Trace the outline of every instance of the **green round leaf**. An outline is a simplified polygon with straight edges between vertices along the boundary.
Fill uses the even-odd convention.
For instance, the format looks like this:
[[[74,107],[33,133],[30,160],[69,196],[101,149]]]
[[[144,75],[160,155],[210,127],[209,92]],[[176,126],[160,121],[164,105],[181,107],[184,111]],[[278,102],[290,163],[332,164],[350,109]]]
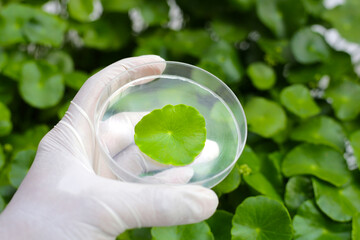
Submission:
[[[256,1],[254,0],[230,0],[231,4],[235,7],[241,11],[246,11],[252,9],[254,6]]]
[[[318,71],[323,75],[328,75],[331,77],[332,83],[343,81],[345,78],[352,79],[357,78],[357,74],[354,71],[354,66],[352,62],[352,58],[348,53],[340,51],[331,51],[331,54],[328,60],[321,65],[319,67]]]
[[[64,92],[64,88],[63,79],[61,74],[56,72],[56,70],[46,63],[38,61],[39,62],[30,61],[23,65],[21,79],[19,87],[22,98],[30,105],[37,108],[45,108],[50,107],[56,105],[60,101],[62,97]]]
[[[152,240],[151,232],[151,228],[136,228],[134,229],[128,230],[129,234],[128,234],[129,236],[124,238],[116,239],[119,240]]]
[[[332,221],[319,211],[315,205],[313,201],[309,200],[302,204],[293,220],[293,226],[295,231],[294,238],[296,240],[350,240],[350,236],[351,226],[349,223],[337,223]]]
[[[211,232],[209,227],[206,222],[200,222],[200,223],[185,225],[174,226],[168,227],[153,227],[151,231],[152,237],[153,235],[153,240],[181,240],[185,239],[204,240],[214,240],[214,238]]]
[[[338,152],[329,147],[321,145],[303,144],[296,147],[289,152],[285,157],[282,164],[282,169],[284,174],[289,177],[290,176],[298,175],[307,174],[313,175],[321,179],[329,182],[336,186],[341,186],[349,182],[350,178],[350,173],[347,167],[346,162],[342,155]]]
[[[151,1],[143,1],[136,7],[138,8],[145,23],[150,26],[158,25],[162,25],[167,23],[169,19],[169,6],[166,1],[160,0],[153,0]]]
[[[321,77],[325,74],[319,71],[319,66],[317,65],[305,65],[307,66],[303,66],[299,67],[300,66],[294,67],[289,69],[286,76],[287,76],[287,81],[292,84],[298,84],[313,83],[317,83],[321,78]]]
[[[47,45],[55,46],[59,46],[62,44],[64,37],[66,26],[65,22],[64,22],[57,17],[38,10],[36,10],[24,25],[23,30],[26,37],[30,42]]]
[[[284,178],[282,173],[281,170],[281,164],[285,155],[280,151],[274,151],[276,152],[268,153],[270,154],[266,153],[264,154],[268,157],[263,160],[264,164],[264,168],[267,169],[267,176],[272,178],[279,188],[284,186],[283,183]]]
[[[257,89],[262,90],[267,90],[271,88],[272,88],[275,83],[276,79],[276,75],[273,69],[269,66],[264,63],[260,62],[255,62],[257,63],[253,63],[248,67],[247,72],[253,84]]]
[[[357,161],[357,163],[360,169],[360,130],[355,132],[350,136],[350,142],[352,147],[354,151],[354,156],[356,157]]]
[[[290,35],[300,26],[304,24],[307,18],[304,6],[303,7],[302,1],[294,0],[289,0],[285,1],[281,0],[257,0],[256,5],[257,15],[263,24],[267,26],[276,36],[280,38],[285,36]]]
[[[25,42],[25,39],[22,32],[20,30],[25,20],[31,16],[31,7],[30,9],[22,4],[12,3],[5,6],[6,7],[2,6],[0,14],[0,46],[8,46],[13,44]]]
[[[53,51],[55,52],[51,52],[46,58],[47,61],[51,64],[56,66],[58,70],[62,72],[63,73],[69,73],[73,71],[74,69],[74,64],[73,60],[69,54],[67,52],[63,51]]]
[[[224,41],[221,41],[214,43],[207,49],[206,53],[201,56],[201,61],[199,65],[203,67],[211,73],[214,69],[216,73],[220,73],[219,76],[225,76],[222,80],[229,84],[232,84],[240,82],[244,72],[242,65],[239,59],[235,50],[232,45]]]
[[[244,149],[242,154],[237,162],[237,166],[239,170],[242,175],[245,182],[252,188],[258,192],[265,195],[277,200],[282,200],[276,188],[273,183],[275,182],[274,179],[276,177],[276,173],[270,171],[270,168],[263,163],[267,161],[267,159],[263,159],[258,157],[252,149],[248,145]],[[267,172],[269,173],[271,172],[270,176],[264,174]]]
[[[284,111],[280,105],[272,101],[263,98],[257,97],[253,97],[244,107],[249,127],[249,130],[260,135],[264,137],[269,137],[273,136],[277,133],[286,128],[286,115]]]
[[[317,144],[323,144],[331,147],[341,152],[344,151],[345,141],[345,134],[341,125],[335,121],[331,118],[326,116],[320,116],[315,118],[312,118],[302,123],[292,131],[290,137],[294,140]]]
[[[215,240],[231,240],[231,231],[233,214],[223,210],[217,210],[212,217],[205,221],[208,223]]]
[[[270,197],[277,200],[281,201],[281,197],[277,191],[277,190],[271,181],[266,177],[264,173],[260,172],[252,172],[248,175],[244,176],[244,179],[246,183],[258,192],[262,194]]]
[[[235,167],[234,167],[228,176],[221,182],[212,189],[216,192],[216,193],[220,195],[222,194],[229,193],[236,189],[240,184],[241,180],[241,176],[238,169]]]
[[[89,23],[85,23],[76,25],[74,24],[73,26],[76,30],[81,38],[83,44],[88,47],[97,49],[102,50],[113,50],[118,49],[124,46],[128,42],[131,32],[129,20],[125,15],[121,15],[111,18],[112,14],[111,16],[102,18],[96,21]]]
[[[11,163],[8,175],[10,183],[13,187],[18,188],[26,175],[35,157],[35,150],[25,150],[17,153]]]
[[[338,188],[331,185],[315,178],[313,179],[313,183],[316,202],[320,209],[333,220],[343,222],[350,221],[354,213],[360,212],[360,177],[356,175],[351,182],[343,186]]]
[[[90,0],[70,0],[72,1],[68,1],[68,8],[70,16],[75,19],[82,22],[86,22],[91,21],[91,13],[93,12],[94,8],[94,1]]]
[[[359,212],[355,214],[353,218],[352,225],[352,238],[353,240],[356,239],[360,239],[360,212]]]
[[[24,52],[15,51],[17,52],[13,52],[10,54],[9,55],[7,63],[3,70],[3,74],[8,77],[15,81],[20,81],[21,75],[22,65],[30,59],[28,55],[23,53]]]
[[[8,56],[6,52],[1,49],[0,50],[0,72],[2,71],[4,67],[7,63],[8,59]]]
[[[14,165],[10,165],[9,171],[8,174],[9,181],[12,186],[16,188],[18,188],[26,175],[28,171],[28,168],[25,168],[16,164],[12,164]]]
[[[307,177],[303,176],[295,176],[290,178],[286,185],[285,194],[284,200],[286,205],[291,212],[296,212],[296,211],[300,206],[305,201],[313,198],[313,191],[311,179]]]
[[[0,212],[2,212],[5,207],[6,204],[4,200],[0,194]]]
[[[218,36],[222,39],[228,42],[233,43],[242,41],[247,37],[248,31],[239,24],[234,23],[236,22],[231,21],[227,21],[218,19],[214,19],[211,23],[211,27],[216,34]]]
[[[25,131],[25,133],[20,134],[16,133],[9,135],[6,139],[7,143],[11,145],[13,148],[13,152],[17,152],[23,150],[29,149],[36,150],[40,141],[50,129],[47,125],[33,125],[33,126]]]
[[[3,149],[3,148],[0,144],[0,170],[2,168],[5,163],[5,157]]]
[[[69,87],[76,90],[79,90],[88,78],[88,75],[82,72],[78,71],[75,71],[64,75],[65,84]]]
[[[289,111],[302,118],[307,118],[315,115],[319,113],[320,109],[315,102],[312,97],[309,90],[305,87],[306,86],[296,84],[287,87],[282,90],[280,96],[281,102]]]
[[[336,7],[326,11],[322,15],[324,19],[330,22],[339,32],[342,36],[352,42],[360,43],[360,26],[356,23],[360,22],[360,15],[357,13],[360,8],[360,2],[357,0],[348,0],[343,2]]]
[[[261,37],[257,42],[257,43],[262,50],[266,53],[265,60],[271,65],[275,65],[278,63],[285,63],[289,61],[292,61],[292,57],[290,48],[290,44],[288,40],[282,39],[280,40],[276,39],[276,40],[268,38]]]
[[[208,33],[203,29],[182,29],[184,30],[169,32],[163,36],[167,49],[177,55],[182,55],[187,54],[199,58],[203,57],[208,52],[209,48],[213,43]],[[159,44],[158,37],[157,39],[153,39],[152,45],[155,40],[155,44]],[[216,49],[211,51],[220,52],[223,50],[216,51]],[[230,47],[230,51],[234,52],[234,50]],[[163,43],[160,47],[164,48]],[[148,39],[144,39],[145,41]],[[210,55],[214,55],[213,53]]]
[[[0,102],[9,105],[15,98],[17,90],[17,83],[9,79],[3,78],[2,80],[1,78],[0,91]]]
[[[57,115],[59,119],[62,119],[64,116],[69,107],[71,102],[69,101],[70,102],[65,102],[65,103],[61,105],[57,112]]]
[[[302,1],[307,12],[312,15],[316,17],[321,16],[321,15],[326,9],[323,2],[322,1],[314,0],[302,0]]]
[[[331,100],[331,104],[334,110],[337,117],[342,120],[351,120],[356,118],[360,112],[360,104],[353,104],[359,102],[360,102],[360,84],[355,83],[350,81],[344,81],[339,84],[336,84],[328,88],[325,93],[325,97],[329,98]]]
[[[284,240],[290,240],[292,237],[292,229],[290,216],[285,207],[281,203],[276,200],[261,196],[251,197],[244,200],[237,208],[233,220],[233,226],[231,232],[232,236],[232,240],[265,240],[269,239]]]
[[[206,137],[205,119],[195,108],[182,104],[177,105],[167,105],[161,109],[157,109],[143,117],[135,127],[135,142],[141,151],[153,159],[164,164],[170,164],[176,166],[181,166],[189,164],[194,161],[195,157],[201,152],[205,145]]]
[[[12,128],[11,117],[11,113],[9,109],[1,102],[0,103],[0,136],[4,136],[9,134],[11,132]]]
[[[2,36],[0,40],[0,45],[5,45],[5,46],[17,43],[21,43],[27,41],[34,43],[56,46],[60,46],[63,41],[66,27],[66,23],[56,16],[47,13],[35,7],[29,5],[14,3],[12,3],[3,8],[0,15],[0,35]]]
[[[321,62],[327,60],[330,55],[330,50],[328,46],[320,34],[313,32],[310,28],[306,28],[298,31],[293,37],[291,41],[291,48],[295,58],[299,62],[305,64],[309,64],[317,62]]]
[[[103,7],[105,11],[114,12],[123,12],[127,13],[130,9],[137,7],[140,3],[141,5],[142,0],[102,0],[101,2]]]
[[[256,172],[260,171],[261,162],[257,155],[256,154],[249,145],[246,145],[238,161],[237,162],[237,166],[241,167],[240,166],[245,164],[249,167],[251,172]]]
[[[32,149],[27,150],[19,151],[14,157],[14,158],[11,163],[29,169],[35,157],[36,151]]]

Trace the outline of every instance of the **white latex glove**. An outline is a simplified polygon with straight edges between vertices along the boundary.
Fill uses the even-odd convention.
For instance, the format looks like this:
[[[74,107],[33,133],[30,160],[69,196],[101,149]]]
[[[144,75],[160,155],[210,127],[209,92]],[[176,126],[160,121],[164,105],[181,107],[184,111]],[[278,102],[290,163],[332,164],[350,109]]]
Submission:
[[[120,60],[104,69],[87,80],[74,99],[65,116],[42,140],[39,146],[35,160],[23,182],[9,204],[0,216],[0,239],[63,239],[113,239],[119,234],[127,229],[139,227],[177,225],[197,222],[212,216],[219,201],[213,191],[199,186],[185,185],[154,184],[149,185],[123,182],[105,177],[112,177],[111,173],[102,160],[94,140],[94,134],[92,118],[95,108],[95,104],[102,90],[107,83],[126,69],[149,62],[161,61],[161,57],[153,56],[144,56]],[[152,73],[160,73],[163,69],[148,67],[139,69],[138,75],[146,75]],[[186,182],[191,177],[191,173],[175,181]]]

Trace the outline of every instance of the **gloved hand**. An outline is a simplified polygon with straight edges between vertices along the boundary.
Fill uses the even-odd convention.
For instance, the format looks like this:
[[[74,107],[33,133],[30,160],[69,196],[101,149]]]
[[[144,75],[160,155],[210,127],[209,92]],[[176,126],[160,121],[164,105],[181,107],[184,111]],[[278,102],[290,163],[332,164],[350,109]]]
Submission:
[[[97,145],[94,141],[93,119],[96,102],[105,86],[118,75],[125,70],[148,62],[161,61],[162,59],[156,56],[144,56],[120,60],[99,72],[87,80],[72,102],[65,116],[41,141],[33,164],[18,190],[6,208],[0,216],[0,239],[88,239],[113,239],[119,234],[127,229],[139,227],[177,225],[197,222],[212,216],[219,201],[213,191],[199,186],[187,185],[155,184],[140,184],[123,182],[112,178],[112,174],[106,166],[98,152]],[[163,173],[159,178],[171,182],[187,182],[192,174],[184,168],[182,177],[168,179],[169,174]],[[158,67],[143,67],[138,70],[138,75],[146,75],[152,73],[161,73],[162,69]],[[132,156],[131,151],[122,157]],[[119,84],[126,84],[119,79]]]

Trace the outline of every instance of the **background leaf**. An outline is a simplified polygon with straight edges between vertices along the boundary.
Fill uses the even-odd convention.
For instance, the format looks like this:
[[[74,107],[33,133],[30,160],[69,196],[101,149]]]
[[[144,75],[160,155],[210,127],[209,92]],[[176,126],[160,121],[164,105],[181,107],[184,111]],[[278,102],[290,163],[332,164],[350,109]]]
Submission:
[[[360,215],[359,213],[356,213],[353,218],[352,225],[352,239],[358,239],[360,236],[360,219],[359,215]]]
[[[74,69],[74,63],[72,58],[67,52],[63,51],[53,51],[47,55],[46,60],[53,65],[55,65],[56,66],[58,70],[62,71],[64,73],[69,73],[73,71]]]
[[[339,188],[333,186],[327,183],[317,179],[313,178],[313,183],[316,202],[322,211],[333,220],[343,222],[350,221],[354,213],[360,212],[360,202],[356,200],[360,199],[360,178],[357,173],[357,175],[353,177],[351,182]]]
[[[242,173],[244,181],[255,190],[260,193],[270,197],[277,200],[281,201],[280,195],[274,183],[275,181],[276,172],[271,172],[270,177],[264,174],[271,171],[268,170],[270,169],[268,165],[264,163],[268,159],[262,159],[258,157],[252,149],[248,146],[246,146],[240,158],[237,163],[238,170]]]
[[[56,17],[44,13],[40,11],[36,11],[27,21],[24,25],[23,30],[26,37],[30,42],[48,45],[56,46],[60,46],[63,41],[66,27],[66,23],[62,21]]]
[[[217,36],[226,41],[232,43],[239,42],[245,39],[248,33],[248,32],[244,27],[239,24],[235,23],[232,21],[225,20],[221,19],[214,19],[211,23],[211,27],[213,31],[217,34]]]
[[[274,71],[272,68],[265,64],[260,62],[255,62],[257,63],[253,63],[248,67],[247,72],[253,84],[257,89],[261,90],[265,90],[270,89],[274,85],[276,80],[276,76]]]
[[[282,168],[283,172],[286,176],[291,176],[304,174],[308,174],[313,175],[334,185],[339,187],[349,182],[350,178],[350,173],[347,167],[345,160],[340,153],[326,146],[309,144],[303,144],[298,146],[293,149],[286,155],[284,160],[282,164]]]
[[[68,2],[68,7],[70,16],[75,19],[79,21],[84,22],[91,21],[91,14],[94,10],[94,1],[92,0],[72,0]]]
[[[259,46],[266,54],[264,57],[269,64],[274,65],[278,64],[279,63],[285,63],[289,61],[293,61],[293,57],[290,49],[290,45],[289,40],[285,39],[283,39],[275,40],[270,38],[266,38],[263,36],[261,36],[257,43]]]
[[[10,184],[16,188],[18,188],[29,169],[35,157],[35,151],[33,150],[25,150],[17,153],[14,157],[14,158],[11,162],[11,163],[8,174]]]
[[[250,197],[240,204],[236,210],[233,220],[233,227],[231,231],[232,237],[233,240],[269,239],[274,239],[283,240],[292,238],[292,229],[290,217],[285,207],[279,202],[262,196]]]
[[[106,18],[100,19],[91,23],[77,24],[72,25],[72,28],[77,31],[80,37],[83,44],[88,47],[103,50],[111,50],[118,49],[124,46],[127,42],[129,38],[129,31],[130,29],[128,23],[129,20],[124,16],[120,15],[121,16],[110,16]]]
[[[277,37],[284,37],[291,34],[295,29],[304,24],[307,17],[304,7],[301,1],[291,0],[288,1],[284,0],[257,0],[256,3],[257,10],[257,14],[262,23],[268,27]]]
[[[207,223],[205,222],[200,222],[200,223],[185,225],[169,227],[156,227],[152,228],[151,233],[154,240],[166,240],[170,239],[177,240],[185,239],[208,240],[214,240],[214,238]]]
[[[316,207],[313,201],[309,200],[302,204],[297,214],[294,218],[293,222],[294,230],[295,230],[294,239],[299,240],[325,239],[340,240],[350,240],[350,235],[351,227],[349,223],[337,223],[332,221],[319,211]]]
[[[350,140],[351,145],[353,148],[355,157],[356,157],[359,168],[360,168],[360,131],[357,131],[352,134],[351,133]]]
[[[341,152],[344,151],[345,143],[344,144],[345,138],[345,134],[340,124],[328,117],[324,116],[319,116],[308,120],[302,123],[292,131],[291,135],[291,139],[299,141],[302,141],[310,143],[327,145]]]
[[[210,46],[208,50],[201,59],[199,66],[211,72],[217,73],[221,77],[223,76],[222,80],[229,84],[239,83],[243,75],[243,69],[241,63],[231,45],[225,42],[221,41],[217,43]]]
[[[349,81],[345,81],[339,84],[331,86],[326,90],[325,95],[327,97],[333,102],[331,103],[337,117],[342,120],[350,120],[355,118],[360,112],[360,106],[352,103],[360,101],[360,85],[356,83]]]
[[[357,13],[357,11],[360,7],[359,1],[355,0],[348,0],[343,3],[330,10],[323,12],[323,18],[329,21],[340,33],[344,37],[350,41],[360,43],[360,33],[358,25],[351,24],[354,22],[360,21],[360,17]]]
[[[142,1],[138,6],[142,16],[145,23],[151,26],[152,25],[159,25],[166,24],[168,20],[168,15],[169,7],[166,1],[164,0],[155,0],[151,1]]]
[[[2,168],[5,163],[5,156],[3,150],[3,148],[0,144],[0,168]]]
[[[11,113],[9,109],[4,104],[0,102],[0,136],[4,136],[9,134],[11,132],[12,128],[11,117]]]
[[[226,178],[220,183],[213,188],[214,191],[219,195],[220,195],[231,192],[236,189],[240,185],[241,181],[241,176],[236,166],[235,166]]]
[[[212,233],[213,233],[214,239],[219,240],[231,240],[231,230],[233,214],[223,210],[217,210],[212,217],[207,220],[206,221],[210,228]]]
[[[293,37],[291,41],[291,47],[294,54],[295,59],[301,63],[305,64],[309,64],[317,62],[325,61],[329,58],[330,52],[329,48],[322,37],[317,33],[313,32],[310,28],[305,28],[298,31]]]
[[[76,90],[79,90],[81,87],[89,77],[87,74],[79,71],[73,71],[75,72],[71,72],[64,75],[65,84],[69,87]]]
[[[5,203],[4,199],[0,196],[0,211],[2,211],[5,207]]]
[[[47,45],[58,46],[63,42],[66,27],[66,23],[56,16],[51,15],[29,5],[13,3],[8,5],[0,11],[0,35],[4,36],[0,39],[0,45],[6,46],[11,44],[29,41],[29,42]]]
[[[295,213],[296,211],[301,205],[305,201],[313,198],[313,191],[311,179],[307,177],[303,176],[295,176],[290,178],[286,185],[285,196],[284,198],[285,204],[291,213]]]
[[[141,2],[141,0],[102,0],[101,2],[103,7],[105,11],[114,12],[112,11],[121,12],[126,12],[133,8],[138,7]]]
[[[244,107],[250,131],[254,132],[264,137],[270,137],[274,135],[285,128],[286,124],[286,115],[284,111],[279,104],[260,97],[256,97],[251,99]]]
[[[282,90],[280,95],[281,103],[291,112],[297,115],[302,118],[307,118],[315,115],[319,113],[320,109],[312,97],[309,90],[304,86],[302,85],[296,84],[287,87]]]
[[[20,85],[20,91],[22,98],[32,106],[39,108],[45,108],[53,106],[57,104],[61,99],[63,95],[64,91],[64,85],[62,76],[56,72],[56,70],[50,65],[44,62],[38,62],[32,61],[23,65],[22,74]]]

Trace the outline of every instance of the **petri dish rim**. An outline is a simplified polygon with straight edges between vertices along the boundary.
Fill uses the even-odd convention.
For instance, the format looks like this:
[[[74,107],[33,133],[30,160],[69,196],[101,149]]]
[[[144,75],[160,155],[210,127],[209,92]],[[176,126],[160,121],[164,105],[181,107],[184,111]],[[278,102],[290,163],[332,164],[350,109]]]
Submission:
[[[143,76],[125,83],[114,91],[109,94],[112,84],[120,79],[124,76],[129,75],[137,69],[143,68],[144,66],[160,64],[164,65],[163,73],[168,66],[179,66],[190,69],[194,69],[208,75],[223,87],[234,101],[238,110],[240,110],[241,119],[244,126],[239,126],[239,122],[235,115],[228,106],[225,100],[220,96],[207,87],[194,80],[187,78],[192,82],[207,90],[212,94],[219,98],[228,109],[233,117],[238,134],[238,141],[236,155],[232,162],[226,168],[209,178],[194,182],[188,184],[201,185],[206,182],[210,182],[227,172],[229,173],[234,166],[244,149],[247,138],[247,122],[244,110],[238,98],[228,86],[221,80],[213,74],[199,67],[186,63],[174,61],[157,61],[146,63],[133,67],[127,69],[116,76],[109,81],[100,95],[99,99],[101,99],[105,93],[108,97],[105,102],[97,101],[95,113],[101,113],[99,114],[95,114],[95,135],[96,141],[100,147],[102,152],[106,155],[108,161],[114,161],[100,140],[98,131],[100,120],[104,115],[107,108],[115,93],[122,92],[119,90],[130,87],[138,81],[140,82],[142,78],[155,77],[159,77],[170,74],[151,74]],[[152,183],[128,172],[136,182],[145,183]],[[243,137],[241,137],[240,129],[244,129]],[[112,170],[116,177],[120,178],[114,170]],[[227,174],[221,179],[221,180],[227,176]],[[170,75],[174,77],[178,75]],[[177,76],[180,77],[184,76]]]

